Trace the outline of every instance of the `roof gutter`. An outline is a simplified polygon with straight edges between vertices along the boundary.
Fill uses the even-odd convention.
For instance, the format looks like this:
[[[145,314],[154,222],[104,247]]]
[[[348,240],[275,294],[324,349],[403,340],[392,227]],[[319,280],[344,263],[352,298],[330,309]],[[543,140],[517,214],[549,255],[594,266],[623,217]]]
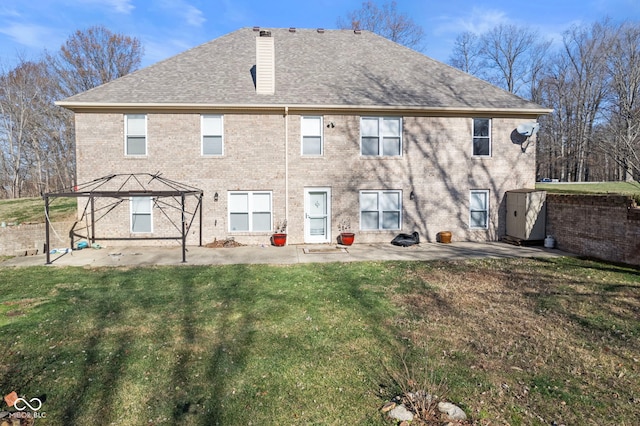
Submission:
[[[173,111],[188,112],[219,111],[245,113],[282,113],[283,108],[287,108],[289,112],[316,112],[337,113],[374,112],[385,112],[393,114],[409,113],[416,114],[452,116],[457,115],[475,115],[482,114],[508,116],[538,116],[552,113],[554,109],[544,108],[522,108],[518,109],[510,108],[441,107],[401,106],[355,105],[323,105],[303,104],[286,106],[282,104],[249,104],[245,105],[188,103],[114,103],[57,101],[56,105],[77,112],[114,112],[143,111]]]

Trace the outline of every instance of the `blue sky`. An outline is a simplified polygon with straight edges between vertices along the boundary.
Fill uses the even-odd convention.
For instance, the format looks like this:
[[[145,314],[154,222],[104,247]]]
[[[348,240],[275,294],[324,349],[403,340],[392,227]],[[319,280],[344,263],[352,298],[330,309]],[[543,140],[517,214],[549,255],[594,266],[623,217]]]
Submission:
[[[44,51],[55,52],[74,31],[96,25],[103,25],[114,32],[137,37],[142,41],[145,51],[143,67],[243,27],[337,28],[337,19],[362,6],[362,0],[317,0],[313,1],[273,0],[56,0],[0,0],[0,67],[6,69],[15,65],[18,58],[37,59]],[[479,34],[501,23],[529,26],[537,30],[545,37],[559,42],[562,32],[575,24],[590,24],[606,16],[616,21],[627,20],[640,21],[640,0],[539,0],[535,1],[499,0],[397,0],[399,12],[406,13],[426,31],[426,45],[422,53],[444,62],[448,60],[456,36],[465,31],[473,31]]]

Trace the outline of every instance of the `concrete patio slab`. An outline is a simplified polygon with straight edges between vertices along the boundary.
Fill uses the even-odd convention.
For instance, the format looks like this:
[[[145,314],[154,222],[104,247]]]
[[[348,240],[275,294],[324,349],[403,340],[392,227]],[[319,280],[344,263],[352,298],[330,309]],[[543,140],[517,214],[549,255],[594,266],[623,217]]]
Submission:
[[[182,250],[181,246],[171,247],[155,247],[151,246],[90,248],[72,251],[68,253],[51,255],[51,266],[117,267],[122,266],[255,264],[289,264],[306,263],[403,260],[413,261],[446,260],[481,258],[548,257],[571,256],[571,254],[557,250],[540,247],[516,246],[499,242],[476,243],[472,242],[456,242],[451,244],[425,243],[408,247],[400,247],[389,244],[358,244],[348,247],[332,245],[290,245],[283,247],[260,245],[225,248],[212,248],[192,246],[187,248],[186,262],[182,263]],[[46,265],[46,256],[42,254],[33,256],[16,257],[0,262],[2,267],[41,266]]]

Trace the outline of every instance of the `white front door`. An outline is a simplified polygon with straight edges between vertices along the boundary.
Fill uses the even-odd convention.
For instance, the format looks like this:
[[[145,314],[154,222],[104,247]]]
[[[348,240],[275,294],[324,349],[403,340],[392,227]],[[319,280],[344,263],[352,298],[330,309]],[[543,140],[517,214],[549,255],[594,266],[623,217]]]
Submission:
[[[304,223],[305,243],[329,243],[331,238],[330,231],[331,227],[330,218],[331,206],[330,208],[331,193],[330,188],[305,188],[305,219]]]

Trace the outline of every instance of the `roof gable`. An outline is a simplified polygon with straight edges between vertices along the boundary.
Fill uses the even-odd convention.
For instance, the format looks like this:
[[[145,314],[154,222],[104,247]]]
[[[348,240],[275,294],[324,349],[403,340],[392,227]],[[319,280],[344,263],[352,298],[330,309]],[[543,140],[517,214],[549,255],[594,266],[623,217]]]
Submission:
[[[113,106],[117,105],[178,106],[182,105],[231,107],[290,106],[305,106],[359,108],[403,108],[437,110],[512,110],[543,113],[548,111],[536,104],[525,100],[472,76],[370,32],[345,30],[270,29],[275,45],[275,92],[271,94],[257,94],[255,84],[256,42],[259,32],[251,28],[243,28],[101,86],[68,98],[57,104],[74,109],[92,105]]]

